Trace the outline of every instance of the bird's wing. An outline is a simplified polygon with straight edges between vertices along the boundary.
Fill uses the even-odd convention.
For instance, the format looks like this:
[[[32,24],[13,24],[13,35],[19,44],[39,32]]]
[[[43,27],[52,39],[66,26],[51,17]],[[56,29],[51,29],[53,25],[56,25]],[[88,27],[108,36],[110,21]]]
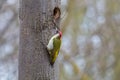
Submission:
[[[52,59],[53,64],[54,63],[58,55],[60,48],[61,44],[61,40],[59,39],[54,38],[53,45],[54,49],[53,47],[54,50],[53,51],[52,57],[51,55]]]

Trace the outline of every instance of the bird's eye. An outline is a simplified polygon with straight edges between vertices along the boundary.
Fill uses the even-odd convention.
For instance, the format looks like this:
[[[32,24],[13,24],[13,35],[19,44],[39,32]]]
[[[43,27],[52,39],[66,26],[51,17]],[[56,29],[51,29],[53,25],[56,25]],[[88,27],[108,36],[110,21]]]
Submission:
[[[56,34],[59,33],[58,29],[57,31],[56,29]]]

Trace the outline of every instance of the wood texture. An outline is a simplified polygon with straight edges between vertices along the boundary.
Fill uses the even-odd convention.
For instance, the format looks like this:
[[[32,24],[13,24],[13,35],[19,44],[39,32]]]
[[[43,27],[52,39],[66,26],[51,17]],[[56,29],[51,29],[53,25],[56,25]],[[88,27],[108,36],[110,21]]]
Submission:
[[[51,66],[49,60],[48,54],[46,50],[46,46],[48,42],[48,41],[51,37],[51,36],[55,34],[55,27],[52,21],[53,15],[52,17],[54,7],[60,5],[60,0],[20,0],[19,18],[20,22],[20,35],[19,52],[19,80],[59,80],[59,69],[58,62],[55,63],[54,66]]]

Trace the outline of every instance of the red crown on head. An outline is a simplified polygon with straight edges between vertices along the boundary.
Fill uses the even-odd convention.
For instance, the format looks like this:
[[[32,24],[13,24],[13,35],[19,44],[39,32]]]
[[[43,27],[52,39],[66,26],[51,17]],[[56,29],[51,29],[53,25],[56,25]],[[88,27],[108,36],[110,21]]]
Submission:
[[[62,37],[62,33],[63,32],[59,31],[60,39]]]

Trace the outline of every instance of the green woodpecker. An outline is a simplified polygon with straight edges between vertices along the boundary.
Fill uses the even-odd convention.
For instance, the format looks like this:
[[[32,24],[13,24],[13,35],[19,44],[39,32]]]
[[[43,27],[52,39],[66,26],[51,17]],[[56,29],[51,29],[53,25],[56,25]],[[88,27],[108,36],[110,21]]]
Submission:
[[[47,46],[47,49],[49,53],[50,57],[50,62],[52,66],[56,60],[59,53],[60,48],[61,44],[62,31],[61,33],[61,31],[57,31],[59,32],[55,34],[50,40]]]

